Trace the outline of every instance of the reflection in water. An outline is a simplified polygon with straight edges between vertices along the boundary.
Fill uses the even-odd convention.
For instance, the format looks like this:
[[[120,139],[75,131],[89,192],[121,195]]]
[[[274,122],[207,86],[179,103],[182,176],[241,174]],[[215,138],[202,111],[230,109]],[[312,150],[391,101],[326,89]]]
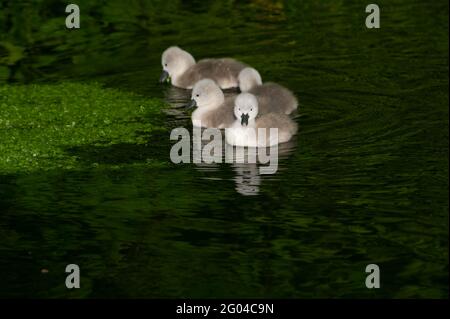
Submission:
[[[164,100],[171,106],[165,109],[164,108],[165,113],[177,119],[184,120],[190,119],[189,113],[187,111],[185,107],[186,103],[190,98],[190,91],[171,86],[168,86],[164,91]]]
[[[254,195],[258,195],[263,177],[272,178],[277,174],[279,168],[280,160],[289,161],[289,155],[295,151],[297,142],[295,137],[288,142],[268,148],[256,148],[238,147],[232,146],[226,143],[224,137],[224,130],[213,130],[217,148],[213,150],[209,145],[213,140],[212,135],[205,139],[203,133],[207,130],[203,129],[193,128],[192,148],[192,159],[199,171],[210,172],[220,171],[218,166],[222,163],[230,164],[235,174],[234,180],[236,185],[235,189],[239,193],[245,196]],[[208,175],[205,179],[223,179],[220,177],[212,177]]]
[[[235,188],[237,192],[245,196],[259,195],[258,194],[260,190],[259,186],[261,185],[261,176],[259,173],[259,169],[257,164],[245,164],[233,163],[234,171],[236,175],[234,179],[236,186]]]
[[[161,52],[170,45],[180,45],[200,58],[231,56],[259,69],[264,81],[275,81],[293,90],[301,102],[300,136],[280,147],[277,173],[261,175],[259,163],[165,165],[173,142],[161,132],[146,145],[125,144],[105,149],[90,144],[82,147],[87,169],[79,171],[61,170],[0,177],[0,297],[83,297],[268,298],[448,298],[448,59],[448,2],[399,0],[389,6],[389,16],[380,32],[367,32],[361,0],[335,1],[294,0],[290,1],[129,1],[109,0],[106,6],[92,6],[92,0],[77,0],[91,26],[72,33],[61,27],[60,1],[2,1],[0,12],[0,82],[7,79],[11,63],[17,69],[13,79],[22,82],[47,82],[96,80],[108,86],[167,101],[167,128],[184,127],[191,133],[190,112],[182,107],[192,92],[159,84]],[[79,263],[85,273],[84,288],[69,292],[56,275],[71,260]],[[365,289],[365,265],[377,261],[390,276],[383,289]],[[93,168],[99,163],[120,163],[115,169]],[[158,168],[141,165],[149,158]],[[44,279],[36,269],[49,268]]]
[[[268,154],[277,154],[277,169],[273,171],[267,169],[267,165],[260,162],[254,163],[245,162],[248,158],[248,149],[244,149],[243,155],[239,157],[235,155],[232,165],[235,173],[236,174],[234,179],[236,186],[235,188],[237,192],[245,196],[258,195],[260,190],[260,186],[263,178],[275,178],[276,174],[285,166],[282,161],[286,162],[289,161],[289,155],[295,152],[297,144],[296,137],[287,142],[287,143],[279,144],[275,153],[274,147],[263,149]],[[226,147],[230,148],[233,147],[227,144]],[[240,154],[237,152],[234,154]]]

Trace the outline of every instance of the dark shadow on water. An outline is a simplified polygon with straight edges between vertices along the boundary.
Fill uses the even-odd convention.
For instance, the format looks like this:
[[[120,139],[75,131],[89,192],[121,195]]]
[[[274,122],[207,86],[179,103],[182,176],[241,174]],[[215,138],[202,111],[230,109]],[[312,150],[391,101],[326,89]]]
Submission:
[[[170,151],[170,147],[168,148],[167,141],[169,137],[167,132],[160,132],[146,136],[147,143],[143,144],[124,143],[105,146],[88,145],[73,147],[66,149],[67,153],[72,156],[76,156],[79,161],[86,165],[97,164],[116,164],[114,165],[126,164],[145,163],[151,159],[165,161],[168,159],[168,155]]]

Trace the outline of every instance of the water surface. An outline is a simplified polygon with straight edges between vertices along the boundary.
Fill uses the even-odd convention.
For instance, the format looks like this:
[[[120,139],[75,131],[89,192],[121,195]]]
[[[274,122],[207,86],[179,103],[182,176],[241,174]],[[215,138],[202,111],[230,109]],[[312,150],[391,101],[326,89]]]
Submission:
[[[0,176],[0,297],[202,297],[373,298],[448,297],[448,1],[381,0],[381,29],[371,31],[365,27],[365,3],[361,1],[102,1],[78,1],[82,11],[82,29],[69,31],[64,28],[64,5],[56,1],[0,2],[0,39],[23,49],[9,66],[0,65],[0,82],[55,83],[64,80],[84,82],[95,80],[107,86],[165,100],[167,104],[163,117],[169,132],[149,135],[147,145],[122,144],[105,147],[87,145],[66,150],[89,168],[94,163],[117,165],[115,169],[59,170]],[[192,130],[189,115],[182,106],[189,98],[189,92],[158,84],[161,51],[174,43],[188,50],[197,58],[232,56],[257,68],[264,80],[278,82],[293,90],[301,102],[296,119],[300,128],[298,135],[281,149],[277,174],[261,175],[256,164],[170,164],[170,129],[181,126]],[[82,289],[70,292],[64,286],[66,264],[77,263],[82,271]],[[381,266],[382,289],[370,290],[365,287],[365,266],[374,262]],[[147,168],[137,165],[151,159],[167,163],[167,167]]]

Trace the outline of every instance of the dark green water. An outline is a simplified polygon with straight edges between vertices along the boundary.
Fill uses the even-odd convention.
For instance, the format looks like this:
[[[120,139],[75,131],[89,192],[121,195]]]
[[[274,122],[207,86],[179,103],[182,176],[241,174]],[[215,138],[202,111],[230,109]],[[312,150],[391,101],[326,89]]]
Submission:
[[[259,175],[256,166],[232,164],[202,165],[188,164],[148,170],[132,165],[150,158],[170,163],[170,133],[149,136],[148,146],[125,144],[102,148],[90,145],[67,150],[86,163],[117,163],[118,169],[40,172],[0,176],[0,297],[196,297],[379,298],[448,298],[448,1],[380,0],[381,28],[377,30],[365,28],[365,7],[370,1],[154,1],[78,1],[82,11],[81,30],[64,29],[64,5],[56,1],[0,1],[0,38],[24,49],[24,53],[1,52],[11,61],[0,66],[0,82],[53,83],[63,80],[82,81],[95,80],[116,88],[166,100],[168,105],[163,119],[169,128],[180,126],[191,128],[189,114],[179,107],[190,96],[186,91],[158,85],[161,51],[174,43],[190,51],[197,58],[231,56],[257,67],[264,79],[287,85],[300,99],[299,134],[283,151],[276,175]],[[66,290],[64,268],[71,262],[81,266],[81,290]],[[381,289],[365,288],[365,265],[377,263],[381,271]]]

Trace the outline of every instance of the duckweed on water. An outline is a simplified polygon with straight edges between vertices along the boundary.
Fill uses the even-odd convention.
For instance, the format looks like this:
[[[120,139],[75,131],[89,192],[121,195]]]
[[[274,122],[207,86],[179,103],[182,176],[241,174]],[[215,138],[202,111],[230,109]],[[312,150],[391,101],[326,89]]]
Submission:
[[[0,87],[0,174],[45,170],[58,168],[75,169],[82,165],[77,158],[66,151],[68,148],[84,145],[107,146],[120,143],[139,144],[146,144],[146,136],[152,132],[164,129],[156,123],[150,123],[149,119],[158,115],[163,107],[162,101],[145,98],[141,96],[112,89],[103,88],[98,84],[89,84],[63,83],[55,85],[32,85],[4,86]]]

